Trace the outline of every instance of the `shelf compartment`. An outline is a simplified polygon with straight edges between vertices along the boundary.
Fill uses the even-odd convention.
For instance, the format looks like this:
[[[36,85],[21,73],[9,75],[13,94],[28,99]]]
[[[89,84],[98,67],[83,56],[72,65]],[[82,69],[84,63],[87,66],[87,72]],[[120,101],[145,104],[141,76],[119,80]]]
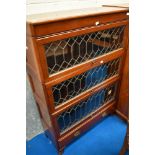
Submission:
[[[114,100],[115,99],[115,95],[117,90],[117,83],[115,83],[101,90],[84,100],[70,108],[64,112],[63,112],[57,116],[57,121],[60,131],[61,134],[65,133],[65,132],[84,119],[85,119],[91,115],[92,115],[92,113],[105,104]]]
[[[99,56],[104,55],[118,49],[123,47],[123,38],[124,30],[125,26],[118,26],[120,27],[111,28],[100,31],[95,32],[79,36],[69,38],[52,42],[45,44],[44,45],[48,69],[49,76],[58,72],[64,70],[82,63]]]
[[[104,64],[94,68],[81,74],[67,80],[60,83],[52,87],[51,95],[53,91],[53,95],[54,101],[55,106],[56,106],[60,105],[68,100],[69,100],[80,94],[85,91],[91,88],[107,79],[119,74],[119,71],[121,62],[121,58],[120,57],[116,59],[115,59]]]

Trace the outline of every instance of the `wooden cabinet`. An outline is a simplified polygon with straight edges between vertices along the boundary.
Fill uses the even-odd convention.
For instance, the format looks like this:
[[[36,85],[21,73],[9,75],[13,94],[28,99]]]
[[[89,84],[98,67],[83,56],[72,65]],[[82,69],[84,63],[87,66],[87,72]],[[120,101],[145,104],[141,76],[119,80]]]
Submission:
[[[48,136],[55,144],[59,153],[61,154],[65,146],[81,134],[89,129],[94,124],[108,114],[115,112],[119,98],[120,90],[121,90],[120,85],[123,73],[126,54],[128,46],[128,23],[127,8],[105,6],[103,7],[99,7],[80,10],[68,11],[53,13],[47,13],[27,16],[27,55],[26,59],[27,67],[27,72],[33,92],[40,114],[42,122]]]

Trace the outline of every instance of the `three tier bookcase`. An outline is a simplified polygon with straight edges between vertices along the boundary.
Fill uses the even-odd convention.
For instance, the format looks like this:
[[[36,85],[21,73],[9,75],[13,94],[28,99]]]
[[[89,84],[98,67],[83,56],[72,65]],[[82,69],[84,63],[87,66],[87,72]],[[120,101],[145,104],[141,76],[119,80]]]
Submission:
[[[40,115],[46,134],[53,142],[61,155],[66,145],[86,131],[94,124],[107,115],[115,112],[119,98],[120,85],[123,73],[123,68],[125,61],[126,53],[128,50],[128,8],[106,6],[92,8],[51,13],[45,13],[35,14],[27,16],[27,50],[26,57],[27,73]]]

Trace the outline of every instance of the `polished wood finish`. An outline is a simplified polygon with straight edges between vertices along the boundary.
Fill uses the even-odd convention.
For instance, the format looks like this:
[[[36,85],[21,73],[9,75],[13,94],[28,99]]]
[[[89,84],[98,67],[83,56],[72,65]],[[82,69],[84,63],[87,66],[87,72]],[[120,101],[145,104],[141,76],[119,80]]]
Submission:
[[[95,25],[87,27],[83,27],[79,29],[71,30],[66,31],[58,33],[40,37],[37,37],[37,42],[41,44],[45,44],[51,42],[51,41],[55,41],[68,38],[71,37],[77,36],[80,35],[87,33],[95,32],[98,31],[110,28],[124,25],[128,24],[128,16],[127,16],[121,20],[116,21],[111,23],[112,22],[110,22],[103,24],[99,23],[99,25]]]
[[[91,59],[79,64],[53,74],[49,76],[47,62],[43,45],[50,42],[64,39],[76,36],[107,29],[123,25],[127,27],[128,23],[128,16],[125,14],[128,12],[128,8],[111,7],[105,6],[107,7],[91,8],[93,9],[75,10],[71,12],[73,13],[68,12],[50,13],[31,15],[27,17],[27,54],[26,61],[27,73],[31,86],[36,103],[41,117],[42,123],[47,135],[55,144],[59,153],[61,155],[66,145],[70,143],[74,138],[78,137],[85,132],[98,121],[107,115],[116,112],[119,114],[126,109],[124,101],[127,100],[123,97],[125,93],[124,90],[127,87],[126,80],[127,67],[126,66],[127,61],[126,54],[127,56],[128,34],[128,28],[125,28],[123,39],[123,47],[113,51],[107,54]],[[115,59],[116,58],[122,58],[119,67],[119,73],[116,75],[102,82],[72,98],[66,101],[62,104],[55,107],[53,95],[51,89],[53,86],[69,79],[75,76],[101,65],[101,61],[105,63]],[[75,105],[93,95],[93,94],[114,83],[118,83],[118,87],[116,93],[117,97],[109,101],[100,107],[81,121],[74,125],[66,131],[61,133],[58,124],[57,119],[59,115]],[[95,40],[95,44],[99,44],[103,43]]]
[[[123,113],[116,109],[115,113],[116,111],[116,113],[120,118],[126,122],[128,122],[128,116],[124,115]],[[126,106],[126,105],[127,104],[123,105]],[[117,103],[117,105],[118,105],[118,104]]]
[[[79,19],[70,19],[68,20],[49,23],[47,24],[35,25],[33,29],[35,30],[32,35],[35,36],[39,37],[43,35],[47,35],[46,36],[50,35],[54,33],[63,32],[69,30],[80,29],[82,28],[96,26],[96,21],[98,21],[100,25],[110,22],[115,22],[119,20],[123,20],[128,18],[128,16],[124,14],[118,13],[119,14],[109,15],[105,15],[104,19],[103,16],[88,17]],[[31,22],[28,26],[31,28]],[[52,25],[53,29],[51,31],[51,27]]]
[[[127,49],[126,50],[125,64],[124,62],[123,74],[121,82],[121,85],[119,95],[119,99],[118,101],[116,113],[123,119],[127,121],[128,121],[129,117],[129,51],[128,44],[126,46]],[[128,36],[128,32],[126,35]],[[128,39],[127,42],[128,43]]]

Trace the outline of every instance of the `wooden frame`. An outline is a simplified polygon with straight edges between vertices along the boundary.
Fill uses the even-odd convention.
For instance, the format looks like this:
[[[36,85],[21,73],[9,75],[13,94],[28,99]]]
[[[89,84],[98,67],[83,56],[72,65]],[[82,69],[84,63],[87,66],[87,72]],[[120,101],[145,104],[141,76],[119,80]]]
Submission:
[[[72,77],[80,74],[87,71],[88,70],[92,69],[93,68],[101,65],[101,62],[104,63],[108,62],[112,60],[122,56],[124,52],[124,51],[121,47],[121,49],[116,50],[110,53],[106,54],[102,56],[97,57],[93,59],[87,61],[80,64],[64,70],[65,71],[60,71],[59,73],[53,74],[47,82],[45,82],[46,87],[48,88],[59,83]]]
[[[123,20],[125,21],[120,21],[110,24],[101,25],[97,26],[90,27],[76,30],[68,31],[64,33],[55,34],[50,36],[46,36],[41,38],[37,38],[36,41],[38,49],[39,52],[38,52],[40,60],[41,67],[43,72],[44,80],[46,82],[50,81],[58,77],[60,75],[55,74],[50,76],[48,74],[47,64],[45,56],[45,51],[43,47],[43,45],[50,42],[64,39],[79,35],[87,34],[88,33],[95,32],[101,30],[103,30],[115,27],[126,25],[128,24],[128,20]],[[79,68],[77,67],[81,68],[83,66],[77,65],[75,66],[74,66],[65,70],[66,71],[60,71],[58,74],[62,73],[62,75],[73,72]],[[90,62],[91,64],[93,60],[91,60]],[[83,65],[86,67],[86,64]],[[89,63],[89,60],[88,62],[85,63]],[[95,59],[94,60],[95,62]]]
[[[95,22],[99,20],[100,24],[110,23],[123,20],[128,19],[128,17],[126,14],[128,11],[128,9],[121,9],[124,11],[121,11],[113,13],[103,15],[103,13],[97,14],[90,14],[86,16],[82,16],[82,13],[81,16],[69,17],[57,20],[37,21],[37,23],[35,19],[35,21],[32,20],[31,22],[28,18],[27,25],[27,35],[30,35],[34,37],[46,36],[60,32],[68,31],[69,30],[80,29],[84,27],[86,28],[87,27],[96,26]],[[51,30],[51,25],[54,28],[52,29]],[[104,15],[104,19],[103,17]]]
[[[54,112],[53,115],[56,115],[62,112],[63,111],[64,111],[72,106],[77,104],[80,100],[81,101],[90,96],[96,92],[105,88],[111,84],[117,81],[119,81],[119,75],[117,75],[113,77],[108,79],[108,80],[103,81],[102,83],[98,84],[95,86],[87,90],[71,99],[56,107]]]

